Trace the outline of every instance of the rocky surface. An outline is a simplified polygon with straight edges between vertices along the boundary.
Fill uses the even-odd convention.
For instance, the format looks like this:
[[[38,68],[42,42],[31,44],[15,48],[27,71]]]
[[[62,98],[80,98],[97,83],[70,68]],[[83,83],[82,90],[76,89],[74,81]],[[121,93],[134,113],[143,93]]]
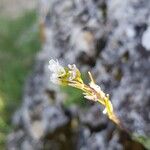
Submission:
[[[43,48],[37,57],[35,68],[33,73],[26,83],[22,107],[17,111],[13,118],[13,123],[16,127],[13,133],[9,134],[7,147],[11,150],[38,149],[46,149],[65,150],[69,149],[94,150],[100,149],[107,150],[138,149],[144,149],[140,144],[135,142],[127,135],[115,127],[101,112],[101,107],[97,104],[89,104],[87,109],[77,107],[64,108],[62,102],[65,98],[64,94],[60,91],[59,87],[49,82],[49,72],[47,66],[49,58],[58,58],[62,64],[74,63],[84,72],[91,70],[95,77],[98,84],[108,93],[110,93],[112,102],[116,112],[122,123],[133,135],[135,133],[144,136],[150,136],[150,73],[150,46],[148,41],[150,33],[150,1],[140,0],[126,0],[122,1],[118,0],[69,0],[42,0],[40,10],[40,19],[44,25],[44,32],[45,40]]]

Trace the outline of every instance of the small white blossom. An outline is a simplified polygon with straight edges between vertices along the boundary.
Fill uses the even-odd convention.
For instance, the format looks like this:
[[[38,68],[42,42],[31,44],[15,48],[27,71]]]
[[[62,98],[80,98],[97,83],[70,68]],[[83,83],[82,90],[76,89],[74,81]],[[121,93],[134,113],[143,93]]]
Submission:
[[[52,82],[57,83],[58,79],[57,81],[58,77],[61,77],[65,75],[66,73],[66,72],[63,66],[62,67],[56,59],[56,61],[52,59],[49,61],[49,66],[48,67],[49,69],[52,73],[51,78],[50,78]]]
[[[97,101],[97,99],[96,95],[86,95],[83,97],[89,100],[96,101]]]
[[[96,92],[101,94],[102,97],[105,97],[105,94],[98,85],[93,82],[90,82],[89,84],[91,88],[93,88]]]
[[[100,92],[101,90],[101,88],[99,86],[92,82],[89,83],[89,84],[91,88],[93,88],[95,91]]]
[[[76,65],[75,64],[71,65],[69,63],[68,68],[70,69],[69,74],[70,72],[69,81],[71,81],[76,78],[77,72],[76,74],[77,70]]]

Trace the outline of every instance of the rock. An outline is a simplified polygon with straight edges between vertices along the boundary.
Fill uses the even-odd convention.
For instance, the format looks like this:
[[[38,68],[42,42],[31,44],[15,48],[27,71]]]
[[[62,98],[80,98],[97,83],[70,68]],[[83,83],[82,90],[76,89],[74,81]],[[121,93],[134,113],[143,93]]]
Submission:
[[[99,105],[94,105],[93,107],[92,105],[90,109],[89,107],[89,110],[82,113],[81,113],[79,117],[80,117],[80,120],[83,125],[87,126],[90,130],[95,131],[99,130],[98,131],[105,129],[107,126],[107,121],[108,121],[104,115],[99,111],[101,111],[101,107],[100,109]]]
[[[93,133],[88,130],[87,128],[83,128],[81,133],[80,134],[80,138],[82,138],[82,143],[81,141],[79,148],[77,149],[86,150],[95,150],[99,149],[108,150],[108,149],[113,150],[122,150],[123,148],[119,140],[119,136],[118,133],[114,133],[113,134],[112,137],[108,138],[108,134],[112,134],[113,133],[108,133],[111,131],[108,132],[108,128],[107,130],[103,130],[100,132],[98,131]]]
[[[149,136],[150,134],[149,125],[148,120],[150,119],[147,111],[149,106],[147,105],[149,100],[150,94],[150,85],[147,83],[150,83],[150,79],[149,78],[150,74],[148,70],[149,59],[150,53],[145,50],[142,46],[141,40],[145,35],[146,31],[148,31],[147,27],[149,23],[147,14],[149,14],[150,2],[142,1],[129,1],[127,0],[123,2],[117,1],[113,1],[109,0],[108,3],[108,21],[113,30],[112,34],[110,35],[105,48],[102,52],[100,62],[104,66],[100,68],[98,63],[95,69],[99,75],[98,79],[99,83],[103,83],[103,85],[108,92],[108,93],[112,93],[112,101],[116,110],[118,115],[129,130],[136,133]],[[118,26],[112,26],[115,22]],[[128,31],[132,32],[130,36]],[[140,12],[140,15],[136,15],[136,14]],[[105,71],[100,71],[103,69]],[[104,79],[107,77],[107,80]]]
[[[145,47],[149,52],[150,48],[150,41],[149,43],[150,35],[150,27],[148,27],[148,28],[143,34],[142,39],[142,43],[143,47]]]
[[[52,149],[59,150],[63,149],[68,150],[71,148],[85,150],[92,150],[101,149],[105,150],[138,149],[143,150],[144,148],[138,143],[132,140],[130,136],[114,127],[106,117],[102,113],[101,107],[97,104],[90,103],[85,109],[79,107],[73,108],[66,108],[61,105],[65,97],[59,87],[50,83],[49,78],[48,62],[51,58],[59,60],[61,64],[76,64],[78,68],[86,73],[90,70],[94,74],[96,81],[106,93],[110,94],[114,109],[117,115],[120,119],[125,128],[129,130],[131,134],[135,133],[142,136],[150,136],[150,117],[149,110],[150,106],[149,102],[150,94],[150,74],[149,69],[150,59],[149,44],[147,40],[149,36],[150,17],[150,1],[140,0],[126,0],[122,1],[118,0],[98,0],[70,0],[54,0],[48,1],[44,0],[41,9],[41,18],[44,28],[45,41],[42,49],[38,55],[34,69],[32,74],[27,81],[24,92],[23,103],[19,110],[15,114],[13,121],[16,128],[8,137],[8,149],[37,149]]]

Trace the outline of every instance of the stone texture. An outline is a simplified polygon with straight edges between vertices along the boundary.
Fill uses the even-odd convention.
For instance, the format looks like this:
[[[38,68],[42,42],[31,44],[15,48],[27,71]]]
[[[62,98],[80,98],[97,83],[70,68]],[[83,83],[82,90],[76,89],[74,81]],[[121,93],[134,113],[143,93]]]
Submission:
[[[62,102],[65,98],[64,94],[60,91],[59,87],[49,82],[49,71],[47,67],[48,60],[52,58],[57,58],[63,64],[74,63],[84,72],[91,70],[95,77],[97,82],[105,92],[110,94],[116,113],[121,120],[123,125],[133,134],[135,133],[144,136],[150,136],[150,100],[150,73],[149,69],[150,65],[150,55],[148,39],[149,35],[150,17],[150,1],[140,0],[126,0],[122,1],[118,0],[69,0],[47,0],[41,1],[40,20],[44,25],[44,31],[45,41],[42,49],[37,58],[35,67],[32,75],[27,81],[25,89],[22,107],[16,113],[12,121],[16,127],[15,131],[8,136],[8,149],[42,149],[69,150],[70,148],[85,150],[95,150],[99,149],[108,150],[137,149],[144,149],[140,144],[135,142],[115,127],[111,123],[102,113],[102,109],[98,104],[88,103],[85,109],[78,107],[79,106],[67,108],[62,107]]]

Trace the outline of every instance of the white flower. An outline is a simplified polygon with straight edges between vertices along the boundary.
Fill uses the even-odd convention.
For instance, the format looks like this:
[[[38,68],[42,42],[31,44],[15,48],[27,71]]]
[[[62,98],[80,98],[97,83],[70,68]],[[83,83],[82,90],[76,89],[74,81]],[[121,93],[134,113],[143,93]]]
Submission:
[[[93,88],[96,92],[100,94],[103,99],[105,96],[105,94],[98,85],[93,82],[90,82],[89,84],[91,88]]]
[[[69,80],[71,81],[76,78],[77,73],[77,69],[75,64],[71,65],[69,63],[68,68],[70,69],[69,74],[70,72]]]
[[[62,67],[56,59],[56,61],[52,59],[49,61],[49,66],[48,67],[52,73],[51,78],[50,78],[52,82],[56,83],[58,81],[58,77],[61,77],[65,75],[66,73],[66,72],[63,66]]]
[[[89,100],[96,101],[97,101],[97,99],[96,95],[86,95],[83,97]]]

